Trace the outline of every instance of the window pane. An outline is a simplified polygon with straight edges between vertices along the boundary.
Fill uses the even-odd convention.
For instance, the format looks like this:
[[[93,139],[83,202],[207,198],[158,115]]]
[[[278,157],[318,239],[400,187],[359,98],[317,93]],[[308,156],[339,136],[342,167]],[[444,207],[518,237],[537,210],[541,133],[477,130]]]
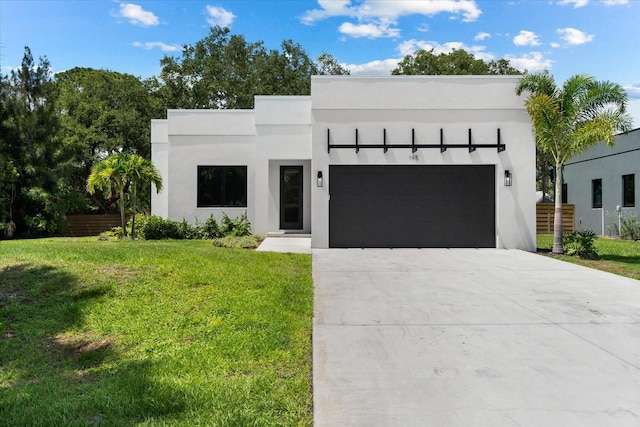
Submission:
[[[635,207],[635,174],[631,174],[622,176],[623,182],[623,207]]]
[[[596,180],[592,180],[592,207],[595,208],[602,208],[602,179],[594,179]]]
[[[218,167],[208,166],[198,166],[197,201],[197,206],[201,207],[222,206],[223,202],[222,194],[223,186],[223,182],[221,173],[223,169]]]
[[[225,206],[230,206],[247,207],[247,175],[246,177],[247,167],[225,167]]]
[[[564,204],[567,204],[568,202],[568,186],[565,182],[564,184],[562,184],[561,202]]]

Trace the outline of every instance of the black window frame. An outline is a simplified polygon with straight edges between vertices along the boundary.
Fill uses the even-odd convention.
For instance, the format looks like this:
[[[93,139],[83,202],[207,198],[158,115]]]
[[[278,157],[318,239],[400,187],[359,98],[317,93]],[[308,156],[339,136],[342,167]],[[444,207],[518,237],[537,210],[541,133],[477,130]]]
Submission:
[[[564,183],[562,184],[561,201],[563,204],[567,204],[568,202],[568,184]]]
[[[592,208],[597,209],[601,209],[603,206],[602,182],[601,177],[598,179],[592,179]],[[599,191],[599,197],[598,196]]]
[[[627,174],[622,176],[622,207],[635,207],[635,174]]]
[[[197,208],[221,207],[236,208],[246,208],[248,199],[247,195],[248,191],[247,182],[247,165],[197,165]],[[202,187],[208,184],[202,180],[204,179],[202,174],[205,169],[213,169],[216,175],[219,187],[218,196],[221,200],[211,200],[216,198],[216,194],[205,194]],[[229,173],[233,169],[242,171],[240,175],[244,180],[241,184],[242,191],[239,204],[228,199],[237,199],[237,197],[230,197],[229,191],[239,190],[237,183],[232,184],[227,182],[230,176]],[[216,185],[213,181],[208,185]]]

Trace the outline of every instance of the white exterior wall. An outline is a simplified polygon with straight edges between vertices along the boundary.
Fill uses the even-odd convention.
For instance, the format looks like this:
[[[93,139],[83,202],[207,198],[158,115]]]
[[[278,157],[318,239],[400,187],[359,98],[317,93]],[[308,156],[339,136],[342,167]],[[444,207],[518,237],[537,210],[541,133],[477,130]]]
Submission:
[[[640,213],[640,128],[625,134],[619,134],[613,147],[600,143],[581,156],[576,156],[566,163],[563,170],[563,180],[567,185],[567,202],[575,205],[575,221],[576,229],[586,229],[591,230],[600,235],[611,235],[609,228],[611,221],[617,221],[616,207],[620,205],[623,215],[630,215],[634,213]],[[635,174],[635,207],[623,207],[622,190],[622,175]],[[603,208],[592,208],[592,183],[593,179],[602,179],[602,196]],[[611,218],[606,212],[613,214]]]
[[[153,162],[163,179],[163,188],[158,194],[152,183],[151,196],[151,209],[154,214],[164,218],[168,218],[169,200],[169,182],[168,178],[169,164],[169,151],[168,128],[168,124],[167,120],[151,120],[151,155]]]
[[[223,212],[234,218],[246,212],[252,224],[255,220],[255,117],[253,111],[225,110],[169,110],[167,115],[169,147],[169,165],[167,179],[171,184],[167,217],[179,221],[184,219],[192,223],[197,219],[204,222],[212,213],[218,220],[222,218]],[[197,166],[215,166],[247,166],[247,207],[218,207],[197,208]]]
[[[386,164],[409,165],[475,165],[490,164],[496,166],[496,240],[498,248],[518,248],[533,251],[535,246],[535,147],[529,118],[524,108],[524,99],[514,95],[518,77],[454,76],[399,76],[387,78],[318,77],[312,78],[312,177],[322,170],[325,184],[322,188],[312,186],[313,223],[312,246],[318,248],[328,248],[329,222],[329,165]],[[411,129],[415,129],[416,144],[435,144],[440,142],[440,128],[444,129],[444,144],[468,144],[468,128],[472,129],[473,143],[497,144],[497,128],[507,149],[499,154],[495,148],[479,148],[470,154],[467,149],[449,149],[441,154],[439,149],[417,149],[417,161],[409,149],[391,149],[386,153],[381,149],[361,149],[358,154],[352,149],[333,149],[327,154],[327,129],[331,130],[332,144],[354,144],[356,127],[359,132],[359,142],[363,144],[382,144],[383,131],[386,127],[388,145],[411,143]],[[507,168],[513,175],[513,187],[504,187],[504,172]]]
[[[255,233],[265,236],[269,233],[280,229],[280,165],[303,165],[304,182],[303,193],[303,229],[298,232],[311,233],[310,165],[311,153],[311,98],[307,96],[257,96],[255,104],[256,136],[256,209],[256,222],[252,224]]]

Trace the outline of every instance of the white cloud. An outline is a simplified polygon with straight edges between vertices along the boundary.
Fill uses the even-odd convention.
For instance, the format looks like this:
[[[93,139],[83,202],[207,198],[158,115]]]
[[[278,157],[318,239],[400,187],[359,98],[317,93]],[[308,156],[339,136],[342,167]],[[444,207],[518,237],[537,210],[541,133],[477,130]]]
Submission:
[[[517,46],[535,46],[540,45],[540,43],[537,35],[533,32],[525,30],[521,30],[520,33],[513,38],[513,43]]]
[[[561,5],[566,5],[573,4],[574,9],[575,8],[579,8],[585,6],[589,3],[589,0],[560,0],[558,3]]]
[[[482,41],[488,38],[491,38],[491,36],[489,33],[483,32],[478,32],[474,38],[475,41]]]
[[[367,37],[390,37],[388,30],[400,31],[389,26],[397,24],[399,17],[410,15],[432,16],[441,13],[449,13],[456,17],[461,16],[464,22],[475,21],[483,13],[476,4],[475,0],[449,0],[427,1],[405,0],[386,1],[372,0],[364,0],[357,2],[350,0],[318,0],[318,9],[307,10],[300,18],[302,23],[310,25],[321,20],[334,17],[346,17],[356,19],[359,25],[351,23],[352,27],[347,27],[347,31],[352,30],[353,37],[362,37],[360,29],[368,33]],[[388,31],[381,31],[381,35],[375,36],[371,29],[357,28],[365,25],[372,25],[381,28],[387,28]],[[343,32],[343,34],[352,34]]]
[[[155,48],[160,48],[164,52],[172,52],[180,50],[182,48],[178,45],[171,45],[161,42],[148,42],[142,43],[137,41],[132,44],[135,47],[139,47],[148,50]]]
[[[635,84],[629,85],[627,85],[623,87],[626,91],[630,99],[640,99],[640,82]]]
[[[574,28],[563,28],[556,31],[565,42],[570,45],[579,45],[584,44],[590,42],[594,39],[595,35],[590,35],[583,32]]]
[[[139,5],[128,3],[120,3],[120,10],[114,15],[117,17],[121,17],[127,19],[131,24],[146,27],[159,25],[159,20],[157,16],[150,11],[146,11]]]
[[[349,22],[345,22],[339,26],[339,32],[346,35],[356,38],[365,37],[369,38],[390,37],[396,37],[400,35],[400,30],[396,28],[391,28],[387,25],[381,24],[378,25],[374,24],[363,24],[357,25]]]
[[[551,42],[550,45],[553,48],[559,48],[561,45],[559,43],[555,42]]]
[[[552,65],[553,61],[544,57],[541,52],[530,52],[530,53],[515,57],[511,55],[506,55],[505,58],[510,61],[511,66],[521,71],[542,71],[546,69],[550,69]]]
[[[417,29],[417,31],[422,32],[428,32],[429,30],[429,25],[427,24],[421,24]]]
[[[229,27],[235,18],[236,16],[231,12],[221,7],[207,5],[206,7],[208,16],[207,21],[211,26]]]
[[[351,75],[367,76],[368,75],[375,76],[379,76],[383,75],[386,76],[390,75],[392,70],[398,65],[399,59],[387,59],[383,60],[377,60],[373,61],[363,64],[348,64],[344,66],[351,71]]]
[[[628,4],[629,2],[629,0],[603,0],[603,2],[604,4],[609,6],[620,5]]]

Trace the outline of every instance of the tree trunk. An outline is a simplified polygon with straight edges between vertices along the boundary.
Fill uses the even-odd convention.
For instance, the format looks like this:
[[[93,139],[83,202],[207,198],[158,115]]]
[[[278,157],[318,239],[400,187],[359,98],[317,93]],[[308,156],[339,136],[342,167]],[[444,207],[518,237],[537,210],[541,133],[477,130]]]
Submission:
[[[563,230],[562,221],[562,164],[556,162],[555,185],[555,192],[554,196],[555,200],[554,219],[554,237],[552,253],[557,254],[564,254],[562,243]]]
[[[123,235],[126,239],[127,235],[126,225],[125,210],[125,204],[124,206],[125,200],[124,195],[124,191],[122,188],[120,191],[120,202],[119,200],[120,205],[121,217],[121,222],[123,231]]]
[[[137,191],[137,182],[134,181],[132,184],[133,188],[132,195],[132,222],[131,239],[135,239],[136,235],[135,234],[135,221],[136,213]]]

